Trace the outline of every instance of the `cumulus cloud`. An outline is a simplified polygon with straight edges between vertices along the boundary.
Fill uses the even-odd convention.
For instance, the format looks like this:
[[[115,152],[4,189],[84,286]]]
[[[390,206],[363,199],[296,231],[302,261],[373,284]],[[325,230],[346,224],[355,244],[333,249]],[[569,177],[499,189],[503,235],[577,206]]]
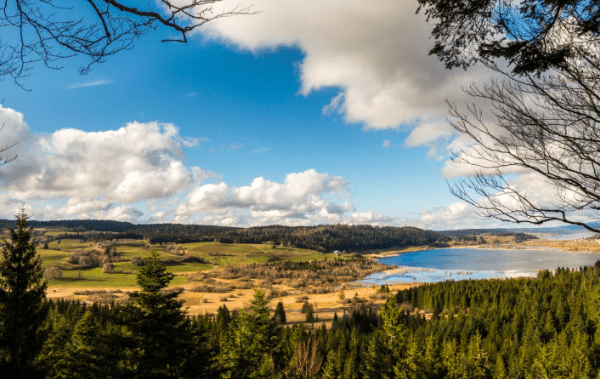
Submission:
[[[364,224],[368,224],[374,226],[406,226],[407,224],[406,219],[393,218],[376,212],[370,211],[366,211],[364,212],[355,212],[344,218],[344,223],[349,224],[359,225]]]
[[[92,199],[98,197],[102,197],[109,201],[134,202],[144,199],[161,198],[181,191],[191,186],[194,182],[192,172],[181,163],[183,155],[180,144],[177,140],[177,129],[172,125],[168,124],[132,122],[119,129],[102,132],[87,132],[75,129],[60,129],[47,137],[31,134],[21,115],[9,109],[0,108],[0,118],[11,132],[21,142],[13,149],[20,157],[2,170],[3,178],[1,188],[20,195],[23,199],[78,198]]]
[[[118,129],[99,132],[87,132],[76,129],[62,129],[48,135],[33,134],[19,112],[0,106],[0,120],[6,127],[0,136],[3,145],[20,142],[7,152],[18,155],[18,159],[3,167],[0,188],[6,195],[23,203],[55,199],[69,199],[67,203],[61,206],[44,207],[47,216],[129,219],[139,216],[139,211],[121,205],[154,199],[162,199],[187,190],[201,181],[217,175],[196,167],[187,168],[182,162],[183,156],[182,146],[191,145],[190,140],[180,137],[178,129],[171,124],[132,122]]]
[[[219,174],[197,167],[185,167],[183,149],[186,139],[181,137],[177,128],[171,124],[132,122],[118,129],[99,132],[88,132],[76,129],[63,129],[47,135],[32,134],[22,115],[14,110],[0,107],[0,121],[6,125],[6,132],[1,134],[3,144],[20,141],[10,152],[19,155],[18,159],[2,168],[0,187],[1,217],[10,217],[26,204],[32,217],[44,219],[80,218],[87,219],[110,219],[139,222],[152,221],[198,222],[236,226],[273,224],[305,225],[321,223],[340,222],[354,210],[348,189],[348,181],[341,177],[319,172],[313,169],[287,175],[281,184],[258,176],[247,186],[230,186],[222,181]],[[369,222],[383,221],[383,217],[371,216]]]
[[[415,221],[415,225],[426,229],[443,230],[477,228],[504,227],[508,227],[506,224],[490,219],[484,219],[476,214],[476,209],[472,206],[463,202],[456,202],[445,206],[432,208],[421,211],[419,219]]]
[[[416,15],[417,1],[396,1],[292,0],[283,2],[271,0],[246,0],[242,5],[251,5],[253,10],[261,12],[247,17],[222,19],[209,24],[202,31],[207,36],[223,40],[240,48],[256,52],[273,50],[280,46],[296,46],[306,55],[299,65],[302,95],[328,87],[340,88],[340,92],[323,109],[324,114],[341,113],[348,123],[362,123],[366,129],[384,129],[408,126],[435,128],[447,115],[446,97],[462,103],[465,98],[461,87],[488,76],[483,67],[475,67],[467,73],[461,70],[446,70],[436,57],[427,55],[433,43],[429,37],[433,26],[425,21],[424,14]],[[239,1],[227,0],[222,4],[225,9],[237,5]],[[434,133],[435,137],[446,134],[449,129],[442,127],[443,131]],[[411,143],[419,142],[416,134]]]
[[[261,177],[255,178],[249,186],[231,187],[224,183],[210,183],[199,186],[191,191],[186,200],[178,206],[176,212],[178,220],[197,219],[201,216],[203,221],[221,224],[270,224],[275,223],[296,225],[313,223],[317,221],[339,221],[343,213],[354,208],[348,201],[338,204],[328,199],[329,195],[344,194],[347,190],[348,182],[341,177],[316,172],[313,168],[304,172],[288,174],[283,183],[274,182]]]

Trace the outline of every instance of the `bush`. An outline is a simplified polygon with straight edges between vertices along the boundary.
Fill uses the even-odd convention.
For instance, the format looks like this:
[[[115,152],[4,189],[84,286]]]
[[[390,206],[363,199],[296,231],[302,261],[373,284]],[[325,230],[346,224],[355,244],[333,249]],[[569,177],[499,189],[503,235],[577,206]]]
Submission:
[[[191,255],[185,255],[181,261],[184,262],[189,263],[193,263],[210,264],[210,262],[200,257]]]
[[[62,279],[63,273],[62,269],[59,267],[50,267],[45,269],[44,274],[44,279],[49,280],[57,280]]]
[[[313,306],[309,307],[306,313],[305,320],[305,321],[310,323],[315,322],[314,312],[312,307]]]
[[[107,274],[113,273],[114,266],[113,265],[111,262],[106,262],[102,267],[102,273],[109,273]]]
[[[69,263],[78,265],[83,268],[87,268],[100,267],[101,261],[101,253],[96,250],[82,250],[73,252],[69,259]]]
[[[147,262],[146,261],[140,257],[134,257],[131,259],[131,263],[136,266],[139,267],[145,266]]]
[[[314,310],[314,306],[307,301],[305,301],[301,309],[301,313],[305,313],[305,314],[309,312],[313,312]]]

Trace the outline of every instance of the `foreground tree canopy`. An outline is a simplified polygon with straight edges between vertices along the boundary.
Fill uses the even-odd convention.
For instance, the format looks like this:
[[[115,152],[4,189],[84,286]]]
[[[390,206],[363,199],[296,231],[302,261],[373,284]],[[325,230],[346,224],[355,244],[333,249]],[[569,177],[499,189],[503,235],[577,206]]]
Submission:
[[[465,68],[477,61],[491,62],[499,58],[505,58],[510,62],[514,74],[539,73],[563,64],[567,58],[576,56],[580,47],[576,40],[567,41],[557,45],[554,33],[558,30],[568,35],[575,36],[589,35],[596,42],[600,33],[600,3],[593,1],[581,0],[419,0],[419,10],[424,12],[428,19],[436,23],[432,36],[435,40],[435,45],[431,51],[445,63],[447,68],[460,67]]]
[[[600,111],[598,107],[600,78],[600,4],[592,1],[532,0],[519,1],[499,0],[454,1],[450,0],[419,0],[420,8],[436,25],[432,33],[436,46],[430,51],[445,62],[447,68],[466,67],[475,62],[480,62],[495,72],[497,77],[485,85],[474,85],[464,90],[479,103],[468,105],[466,110],[450,103],[451,124],[457,131],[470,137],[472,144],[455,154],[454,163],[470,166],[474,175],[450,186],[455,195],[478,208],[481,215],[511,222],[539,224],[555,220],[584,227],[600,233],[600,228],[587,220],[596,219],[600,208]],[[520,179],[513,174],[526,175]],[[530,186],[537,182],[537,189]]]
[[[160,26],[165,27],[174,34],[172,38],[168,38],[162,41],[187,42],[188,34],[205,23],[218,18],[239,14],[248,13],[246,9],[220,10],[212,7],[223,0],[186,0],[180,1],[162,0],[142,2],[123,0],[50,1],[46,0],[11,0],[0,3],[0,25],[2,29],[2,38],[0,42],[0,77],[10,76],[17,80],[25,76],[35,62],[43,62],[46,66],[58,68],[57,60],[78,55],[89,57],[89,63],[80,69],[81,73],[86,73],[92,64],[101,62],[107,57],[132,47],[136,39]]]
[[[48,308],[45,299],[46,283],[43,279],[43,270],[40,257],[36,252],[36,244],[32,237],[33,233],[32,228],[28,227],[28,217],[23,211],[17,218],[17,229],[9,229],[10,240],[4,240],[0,262],[0,371],[5,375],[12,378],[32,378],[39,377],[40,373],[35,361],[44,341],[43,325],[45,322]]]
[[[466,90],[472,97],[489,101],[492,107],[492,120],[486,118],[486,113],[472,105],[465,113],[451,103],[452,125],[457,131],[469,135],[475,143],[458,154],[453,161],[472,166],[478,174],[453,185],[452,192],[458,197],[477,207],[483,215],[510,222],[540,224],[550,221],[557,221],[582,226],[592,231],[600,232],[599,226],[585,221],[597,218],[600,207],[600,123],[599,93],[600,61],[597,54],[591,53],[564,61],[560,70],[536,76],[527,75],[519,78],[509,76],[503,81],[494,80],[482,87],[473,86]],[[525,184],[509,174],[528,175]],[[535,182],[538,188],[529,188]]]

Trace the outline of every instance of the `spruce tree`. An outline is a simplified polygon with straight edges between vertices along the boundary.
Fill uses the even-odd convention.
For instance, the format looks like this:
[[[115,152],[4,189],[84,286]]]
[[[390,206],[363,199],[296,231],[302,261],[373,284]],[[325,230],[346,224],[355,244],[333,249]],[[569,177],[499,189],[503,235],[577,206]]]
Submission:
[[[285,324],[286,322],[286,315],[283,304],[280,300],[277,305],[274,313],[273,320],[279,324]]]
[[[135,372],[135,377],[144,378],[179,378],[184,368],[186,353],[191,347],[188,332],[190,328],[189,320],[182,309],[183,302],[177,299],[179,292],[163,292],[175,275],[168,272],[164,263],[159,260],[157,251],[153,251],[145,266],[141,267],[137,276],[137,281],[142,290],[130,294],[134,302],[124,309],[124,319],[132,334],[134,350]]]
[[[17,217],[16,229],[9,229],[10,241],[4,240],[0,263],[0,372],[7,377],[16,378],[34,378],[40,376],[36,369],[35,360],[43,344],[45,337],[42,329],[47,315],[48,309],[45,300],[46,283],[43,279],[43,270],[40,258],[36,251],[36,242],[32,240],[33,228],[28,227],[28,217],[23,210]]]
[[[222,372],[221,377],[227,379],[236,378],[240,379],[253,378],[271,378],[276,376],[277,346],[280,341],[279,331],[276,323],[270,316],[270,310],[262,290],[256,290],[250,313],[243,311],[233,319],[227,338],[221,343],[221,353],[217,358],[217,366]]]

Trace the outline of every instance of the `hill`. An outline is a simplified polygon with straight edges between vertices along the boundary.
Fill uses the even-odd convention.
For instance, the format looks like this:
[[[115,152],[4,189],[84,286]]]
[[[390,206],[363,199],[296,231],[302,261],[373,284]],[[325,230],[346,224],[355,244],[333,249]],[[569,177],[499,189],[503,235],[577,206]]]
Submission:
[[[447,242],[450,238],[443,233],[412,227],[376,227],[368,225],[342,225],[296,226],[298,227],[275,225],[245,228],[241,228],[207,225],[161,224],[148,224],[138,225],[126,222],[99,220],[80,220],[36,221],[32,220],[29,224],[33,227],[60,230],[50,238],[54,239],[67,238],[76,238],[97,240],[114,239],[143,239],[153,244],[160,243],[185,243],[215,241],[226,243],[264,243],[317,250],[324,252],[337,250],[350,252],[440,244]],[[0,226],[4,229],[15,226],[13,220],[0,220]]]

